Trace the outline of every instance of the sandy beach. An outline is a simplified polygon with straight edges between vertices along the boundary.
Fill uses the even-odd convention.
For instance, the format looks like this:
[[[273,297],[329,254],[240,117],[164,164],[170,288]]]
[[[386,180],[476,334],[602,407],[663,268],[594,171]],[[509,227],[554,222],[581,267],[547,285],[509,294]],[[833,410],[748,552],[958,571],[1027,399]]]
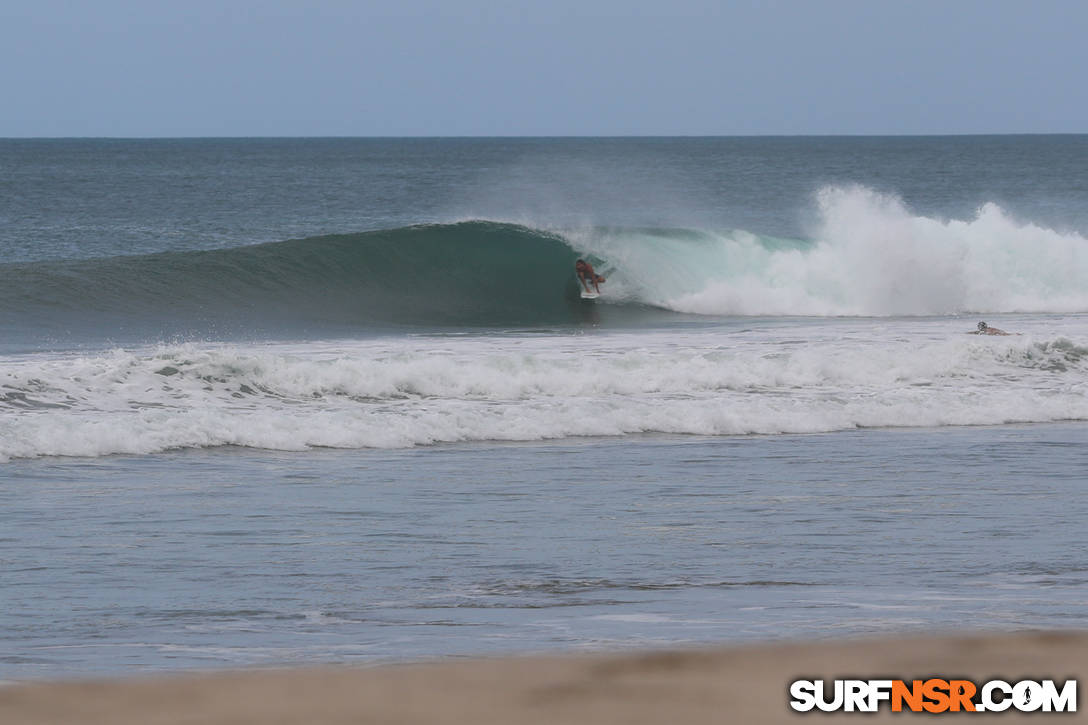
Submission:
[[[1080,678],[1088,672],[1088,633],[1033,632],[989,635],[892,638],[610,655],[577,655],[500,658],[361,668],[324,668],[191,674],[121,680],[11,685],[0,690],[0,721],[8,725],[66,723],[114,725],[345,723],[683,723],[774,723],[803,716],[789,710],[788,686],[795,679],[960,677],[978,682],[997,677],[1006,681]],[[810,715],[820,720],[872,719],[873,714]],[[1083,711],[1055,716],[1063,722],[1085,722]],[[1012,712],[1000,714],[1005,722],[1017,721],[1023,714]],[[889,713],[885,707],[875,718],[911,717]]]

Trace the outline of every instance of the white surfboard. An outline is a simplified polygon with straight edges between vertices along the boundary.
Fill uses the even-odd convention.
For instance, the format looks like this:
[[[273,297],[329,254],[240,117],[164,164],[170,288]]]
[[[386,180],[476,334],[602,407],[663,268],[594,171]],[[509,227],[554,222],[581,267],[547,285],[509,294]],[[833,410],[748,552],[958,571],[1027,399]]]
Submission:
[[[594,291],[587,291],[583,289],[581,292],[581,298],[587,300],[594,300],[599,298],[600,294]]]

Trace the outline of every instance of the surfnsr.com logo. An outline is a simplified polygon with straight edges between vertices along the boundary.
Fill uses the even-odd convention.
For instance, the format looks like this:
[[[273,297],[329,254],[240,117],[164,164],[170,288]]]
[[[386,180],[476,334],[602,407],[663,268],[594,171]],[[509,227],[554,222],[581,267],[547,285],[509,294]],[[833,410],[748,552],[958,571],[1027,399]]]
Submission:
[[[872,713],[887,705],[892,712],[944,713],[949,712],[1003,712],[1011,709],[1023,712],[1077,712],[1077,681],[1071,678],[1059,686],[1054,680],[1024,680],[1013,683],[995,679],[979,684],[968,680],[931,678],[926,680],[877,679],[811,680],[795,680],[790,687],[790,707],[796,711],[851,712]]]

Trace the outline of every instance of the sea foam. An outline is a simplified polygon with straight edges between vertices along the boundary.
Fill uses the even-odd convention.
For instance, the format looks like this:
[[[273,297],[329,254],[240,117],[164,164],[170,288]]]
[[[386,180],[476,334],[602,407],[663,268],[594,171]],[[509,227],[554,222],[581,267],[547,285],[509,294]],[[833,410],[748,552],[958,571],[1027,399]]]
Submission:
[[[818,220],[811,240],[784,240],[764,237],[749,231],[617,231],[571,235],[574,243],[594,250],[611,267],[610,287],[619,297],[683,312],[718,315],[862,315],[866,316],[933,315],[973,312],[1075,312],[1088,310],[1088,240],[1076,233],[1059,231],[1013,219],[995,203],[983,205],[972,220],[948,220],[915,215],[899,198],[859,186],[823,188],[817,195]]]
[[[863,427],[968,425],[1088,419],[1088,350],[1065,339],[980,338],[957,332],[942,339],[862,335],[793,338],[796,330],[771,338],[702,334],[697,344],[681,335],[661,333],[536,339],[483,337],[415,341],[236,347],[196,344],[138,350],[118,350],[101,355],[7,360],[0,373],[0,457],[87,456],[228,445],[298,451],[313,447],[393,448],[461,441],[529,441],[578,436],[613,436],[640,433],[719,435],[825,432]]]

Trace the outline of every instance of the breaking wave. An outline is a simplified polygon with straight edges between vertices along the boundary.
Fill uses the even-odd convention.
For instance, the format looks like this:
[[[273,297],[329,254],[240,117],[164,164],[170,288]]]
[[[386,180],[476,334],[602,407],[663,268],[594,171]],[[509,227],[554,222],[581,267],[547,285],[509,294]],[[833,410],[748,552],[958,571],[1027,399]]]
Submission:
[[[633,334],[602,341],[594,336],[508,340],[500,345],[488,337],[359,342],[325,349],[312,344],[298,350],[270,345],[239,347],[186,345],[61,358],[32,356],[9,361],[0,372],[0,460],[53,455],[92,456],[226,445],[285,450],[313,448],[396,448],[460,441],[531,441],[577,436],[617,436],[639,433],[719,435],[826,432],[868,427],[979,425],[1088,419],[1088,350],[1063,338],[1040,342],[1024,338],[974,338],[961,335],[922,343],[909,339],[866,344],[841,339],[790,345],[750,342],[717,348],[665,339],[646,345],[645,336]]]
[[[660,319],[661,314],[853,316],[936,315],[970,312],[1075,312],[1088,310],[1088,241],[1083,236],[1014,220],[995,204],[984,205],[973,220],[944,220],[915,215],[898,199],[859,187],[823,189],[818,195],[818,222],[810,240],[780,239],[750,232],[665,228],[599,228],[551,230],[493,221],[472,221],[294,240],[234,248],[88,260],[0,265],[0,331],[63,333],[86,328],[121,333],[132,329],[158,340],[193,334],[205,337],[286,329],[325,330],[337,326],[356,329],[385,325],[442,326],[525,326]],[[587,306],[578,298],[572,263],[579,255],[588,257],[608,278],[601,304]]]

